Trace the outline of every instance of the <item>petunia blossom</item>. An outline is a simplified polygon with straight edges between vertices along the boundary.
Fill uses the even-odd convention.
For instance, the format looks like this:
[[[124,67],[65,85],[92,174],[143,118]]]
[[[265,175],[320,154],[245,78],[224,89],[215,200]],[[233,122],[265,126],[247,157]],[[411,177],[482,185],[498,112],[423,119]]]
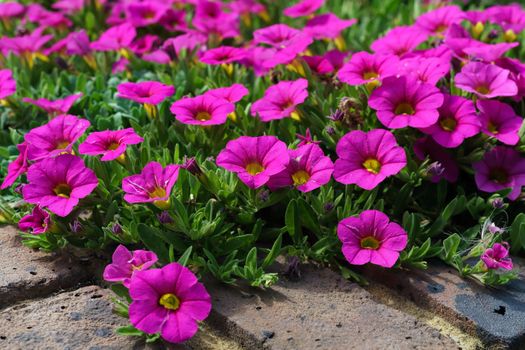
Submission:
[[[384,267],[389,268],[395,264],[399,257],[400,252],[406,247],[408,239],[407,232],[398,224],[390,221],[387,215],[377,210],[365,210],[357,217],[349,217],[340,221],[337,228],[337,233],[339,238],[342,243],[342,252],[348,262],[353,265],[362,265],[370,263]]]
[[[324,185],[330,181],[334,166],[330,158],[326,156],[320,147],[314,143],[308,143],[294,150],[289,150],[290,162],[285,170],[277,174],[272,176],[267,184],[270,189],[273,190],[286,187],[293,186],[302,192],[310,192]]]
[[[378,86],[380,81],[386,77],[396,75],[399,63],[399,60],[397,56],[388,54],[373,54],[366,52],[358,52],[353,54],[349,60],[338,73],[338,78],[342,81],[350,85],[360,85],[369,84],[374,87]]]
[[[242,48],[233,47],[229,46],[221,46],[216,48],[210,49],[204,52],[204,54],[200,57],[200,61],[207,64],[212,65],[217,65],[228,64],[239,61],[245,58],[247,52]]]
[[[404,26],[400,26],[392,29],[384,36],[374,41],[370,47],[375,53],[392,54],[400,56],[416,49],[419,45],[427,40],[428,34],[415,27]]]
[[[123,245],[119,245],[115,250],[112,256],[112,262],[105,267],[103,274],[104,281],[113,282],[121,282],[125,287],[129,288],[133,275],[139,271],[146,270],[155,264],[158,260],[157,255],[153,252],[145,250],[138,250],[130,251]]]
[[[49,115],[54,116],[61,114],[66,114],[77,100],[83,96],[82,92],[72,95],[68,96],[62,99],[53,100],[49,100],[44,98],[40,98],[35,100],[30,98],[23,98],[22,100],[23,102],[32,104],[46,111]]]
[[[11,70],[7,69],[4,69],[0,70],[0,100],[4,99],[12,95],[16,92],[16,82],[13,78]]]
[[[152,25],[158,23],[170,6],[166,3],[159,1],[146,1],[144,2],[131,2],[127,5],[126,10],[128,19],[131,24],[136,27],[143,27]]]
[[[308,82],[306,79],[299,79],[294,81],[282,81],[275,85],[269,87],[264,93],[264,97],[254,102],[251,108],[251,113],[254,117],[258,116],[263,122],[290,117],[299,121],[300,116],[296,109],[298,105],[302,104],[308,96],[308,90],[307,92]]]
[[[27,142],[22,143],[17,145],[17,150],[18,148],[19,153],[18,157],[12,162],[8,164],[7,170],[7,174],[3,182],[0,187],[2,190],[7,188],[11,186],[20,176],[26,172],[28,168],[27,153]]]
[[[224,87],[208,90],[205,94],[218,98],[223,99],[231,103],[235,103],[240,101],[243,97],[249,94],[249,91],[244,85],[236,83],[228,87]]]
[[[477,106],[480,112],[479,118],[481,122],[482,128],[481,130],[486,134],[495,138],[501,142],[508,145],[516,145],[519,141],[519,131],[524,120],[516,114],[511,106],[502,102],[494,100],[477,100]]]
[[[160,333],[161,337],[165,340],[172,343],[179,343],[189,339],[198,331],[198,322],[207,318],[211,310],[211,298],[203,285],[199,283],[197,278],[191,270],[177,263],[173,262],[159,269],[154,269],[139,271],[132,277],[129,290],[132,301],[129,307],[129,318],[134,327],[148,334]]]
[[[457,87],[465,91],[473,93],[482,98],[491,98],[503,96],[514,96],[519,92],[515,82],[509,78],[510,71],[501,68],[493,64],[478,62],[470,62],[462,68],[462,70],[455,77],[455,83]]]
[[[79,202],[79,200],[89,195],[98,186],[98,180],[94,172],[85,166],[83,160],[79,157],[68,154],[64,154],[53,158],[48,158],[38,162],[30,166],[27,173],[28,184],[23,187],[22,191],[24,200],[29,203],[40,205],[42,207],[46,207],[52,212],[61,217],[67,216]]]
[[[456,23],[460,23],[465,16],[464,12],[457,6],[451,5],[453,6],[446,6],[440,7],[436,9],[425,13],[419,16],[416,20],[415,25],[422,30],[428,33],[439,37],[443,37],[446,31],[451,24]]]
[[[123,191],[125,191],[124,200],[131,204],[138,203],[152,203],[160,209],[166,209],[170,207],[170,197],[172,189],[178,177],[180,165],[171,164],[164,167],[158,162],[152,161],[145,165],[140,174],[132,175],[123,179],[122,184]]]
[[[435,141],[442,146],[448,148],[453,148],[458,146],[462,143],[464,139],[474,136],[480,132],[481,125],[472,101],[461,97],[444,94],[444,103],[438,110],[439,114],[439,118],[437,122],[431,126],[426,128],[422,128],[421,131],[432,136]]]
[[[438,81],[449,73],[451,67],[449,60],[443,58],[433,57],[428,58],[422,57],[415,57],[413,58],[404,59],[399,62],[400,67],[398,74],[401,75],[411,75],[420,81],[426,83],[433,85],[436,85]]]
[[[502,243],[504,244],[496,243],[490,248],[486,249],[483,253],[480,258],[485,264],[488,269],[494,270],[501,269],[508,270],[512,270],[513,266],[512,260],[509,255],[509,247],[507,242]]]
[[[375,89],[370,96],[368,103],[371,108],[377,111],[377,116],[380,122],[385,126],[389,128],[396,129],[403,128],[407,126],[418,128],[424,128],[432,125],[438,120],[439,116],[438,108],[443,104],[444,97],[440,90],[431,84],[423,83],[410,76],[402,76],[398,77],[392,76],[384,79],[381,86]]]
[[[173,103],[170,109],[171,113],[174,114],[176,119],[183,124],[207,126],[212,125],[219,125],[225,123],[229,114],[235,111],[235,105],[227,100],[222,98],[218,98],[210,94],[205,94],[194,97],[187,97]]]
[[[301,0],[295,4],[284,9],[283,14],[286,16],[293,18],[308,16],[312,14],[320,8],[324,4],[324,0]]]
[[[25,232],[29,232],[36,235],[41,234],[46,232],[50,229],[51,225],[51,218],[48,212],[44,210],[38,205],[33,208],[31,213],[21,218],[18,224],[19,229]]]
[[[519,152],[511,148],[503,146],[498,146],[485,153],[482,160],[473,164],[473,168],[475,172],[475,181],[479,190],[490,193],[500,191],[506,189],[512,189],[508,196],[509,199],[514,200],[518,198],[521,193],[521,189],[525,184],[525,158],[521,157]]]
[[[415,141],[413,146],[414,152],[417,158],[422,161],[428,158],[431,161],[442,170],[438,172],[429,172],[431,182],[438,183],[442,178],[449,182],[453,183],[457,182],[459,175],[459,167],[456,161],[451,154],[438,144],[430,137],[424,137]]]
[[[117,51],[129,48],[129,47],[135,38],[137,34],[135,27],[128,22],[112,27],[103,32],[99,38],[91,44],[91,49],[98,51]]]
[[[270,179],[270,177],[285,170],[290,160],[286,144],[273,136],[262,136],[258,137],[242,136],[239,138],[229,141],[226,146],[218,155],[216,161],[217,165],[227,170],[238,174],[240,180],[245,183],[248,187],[255,189],[265,185]]]
[[[82,144],[79,145],[79,153],[89,155],[102,155],[101,160],[104,161],[109,161],[117,159],[122,159],[128,145],[138,144],[142,142],[143,138],[136,134],[133,128],[127,128],[127,129],[111,131],[109,130],[91,133]]]
[[[119,84],[117,88],[118,92],[117,97],[134,101],[140,103],[153,105],[157,105],[164,101],[167,98],[171,96],[175,93],[175,88],[170,85],[166,85],[156,81],[145,81],[137,83],[127,82]]]
[[[342,31],[348,28],[356,23],[358,21],[355,19],[342,19],[338,18],[335,14],[331,13],[325,13],[308,20],[304,28],[304,33],[305,33],[315,39],[335,39],[340,36]]]
[[[393,134],[389,131],[382,129],[376,129],[368,132],[364,132],[360,130],[355,130],[348,133],[340,139],[337,145],[336,150],[339,159],[336,160],[334,167],[334,177],[336,181],[345,184],[355,184],[363,189],[370,190],[374,188],[388,177],[399,173],[405,166],[407,161],[405,150],[399,146]]]

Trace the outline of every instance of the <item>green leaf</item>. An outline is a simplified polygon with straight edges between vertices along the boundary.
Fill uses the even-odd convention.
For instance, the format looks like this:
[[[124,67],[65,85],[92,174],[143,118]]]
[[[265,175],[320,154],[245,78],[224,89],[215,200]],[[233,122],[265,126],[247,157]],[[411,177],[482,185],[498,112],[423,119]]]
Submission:
[[[521,250],[525,248],[525,214],[520,212],[515,218],[510,228],[511,244],[511,250],[514,255]]]
[[[128,336],[142,336],[143,334],[143,332],[130,325],[126,326],[120,327],[116,330],[119,335]]]
[[[265,268],[269,266],[273,263],[280,253],[281,252],[282,244],[282,234],[280,234],[274,243],[270,251],[266,257],[265,258],[262,264],[262,268]]]
[[[285,214],[285,222],[287,230],[295,244],[301,242],[301,229],[300,225],[299,212],[297,208],[297,203],[294,199],[289,202]]]
[[[181,256],[178,261],[178,263],[184,266],[186,266],[190,258],[193,248],[192,246],[191,246],[186,249],[186,250]]]
[[[161,238],[162,234],[158,229],[148,226],[144,224],[140,223],[138,226],[138,233],[140,238],[146,247],[150,250],[156,253],[160,259],[165,261],[169,261],[169,253],[168,248]]]
[[[454,233],[443,241],[444,255],[443,259],[448,262],[452,262],[453,260],[457,254],[458,249],[461,242],[461,237],[456,233]]]

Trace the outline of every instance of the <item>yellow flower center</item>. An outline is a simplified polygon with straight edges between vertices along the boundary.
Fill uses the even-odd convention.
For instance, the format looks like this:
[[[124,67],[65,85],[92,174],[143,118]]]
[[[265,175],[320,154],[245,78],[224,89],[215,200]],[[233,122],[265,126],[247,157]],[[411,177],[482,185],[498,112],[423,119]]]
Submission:
[[[489,93],[490,91],[490,89],[485,85],[481,85],[477,87],[476,88],[475,90],[479,93],[482,94],[484,94],[484,95]]]
[[[258,162],[250,162],[246,167],[246,171],[251,175],[256,175],[264,171],[264,169],[262,165]]]
[[[513,30],[511,29],[507,29],[509,30],[505,31],[504,36],[503,36],[505,41],[508,42],[512,42],[516,41],[517,37],[517,36]]]
[[[58,184],[53,190],[56,195],[63,198],[70,198],[71,191],[72,191],[70,186],[69,185],[65,183],[60,183],[62,184]]]
[[[415,111],[411,104],[404,102],[396,106],[394,113],[397,115],[412,115],[416,112]]]
[[[439,122],[443,130],[448,131],[454,131],[456,127],[457,123],[455,119],[451,118],[443,118],[445,119],[441,119],[440,122]]]
[[[196,120],[203,121],[207,121],[211,119],[212,118],[211,114],[205,111],[200,111],[202,112],[198,112],[195,118]]]
[[[365,72],[363,75],[363,79],[366,80],[370,80],[374,79],[374,80],[378,78],[379,74],[375,72],[371,71],[369,72]]]
[[[165,293],[167,294],[162,295],[160,299],[159,300],[159,304],[166,308],[166,309],[175,311],[176,310],[180,307],[180,300],[174,294],[170,293]]]
[[[117,149],[120,145],[118,143],[114,142],[112,142],[108,147],[107,146],[108,150],[113,150]]]
[[[377,174],[380,172],[381,168],[381,164],[378,160],[373,158],[368,158],[370,159],[366,159],[363,163],[364,168],[371,173],[376,174]]]
[[[166,191],[164,188],[160,187],[155,187],[153,191],[149,192],[150,199],[151,198],[162,198],[166,196]]]
[[[292,174],[292,179],[295,186],[303,185],[303,184],[307,183],[310,178],[310,177],[309,173],[303,170],[300,170]]]
[[[57,150],[64,149],[68,147],[70,143],[67,141],[62,141],[58,142],[55,149]]]
[[[499,132],[498,130],[498,126],[493,123],[489,121],[487,127],[488,131],[489,131],[493,134],[497,135]]]
[[[366,236],[368,237],[365,237],[360,240],[360,244],[361,248],[366,249],[376,250],[379,248],[380,244],[380,243],[375,237],[371,236]]]

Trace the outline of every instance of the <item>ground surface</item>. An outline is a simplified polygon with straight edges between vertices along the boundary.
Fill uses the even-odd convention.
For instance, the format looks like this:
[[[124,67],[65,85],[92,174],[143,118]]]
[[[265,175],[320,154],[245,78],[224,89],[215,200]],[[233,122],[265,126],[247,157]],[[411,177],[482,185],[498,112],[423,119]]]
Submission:
[[[361,287],[345,280],[329,269],[306,265],[300,266],[300,277],[288,278],[284,275],[275,286],[265,291],[244,286],[228,287],[209,280],[206,284],[213,299],[213,312],[196,337],[186,344],[174,346],[163,344],[145,344],[142,339],[120,336],[115,331],[117,327],[126,325],[126,320],[111,312],[111,294],[98,279],[103,261],[89,265],[78,259],[32,251],[22,245],[14,227],[1,227],[0,233],[0,349],[7,349],[286,349],[493,349],[522,348],[525,343],[525,282],[517,281],[503,290],[487,289],[461,279],[445,267],[434,267],[425,272],[403,271],[386,271],[366,267],[362,272],[371,281],[369,286]],[[275,269],[284,270],[285,261]]]

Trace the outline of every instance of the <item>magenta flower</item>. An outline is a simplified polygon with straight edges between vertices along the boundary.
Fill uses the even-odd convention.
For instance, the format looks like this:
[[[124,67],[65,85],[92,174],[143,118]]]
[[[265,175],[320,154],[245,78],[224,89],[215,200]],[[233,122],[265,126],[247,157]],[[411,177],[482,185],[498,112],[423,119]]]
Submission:
[[[219,37],[219,39],[232,38],[237,36],[240,34],[239,29],[239,22],[236,14],[224,12],[222,8],[223,3],[214,1],[205,0],[201,0],[195,3],[195,15],[192,20],[192,23],[195,28],[209,36]]]
[[[207,126],[205,125],[219,125],[225,123],[229,114],[234,112],[235,108],[234,104],[225,99],[215,97],[211,94],[204,94],[194,97],[187,97],[173,103],[170,109],[171,113],[174,114],[176,119],[183,124]]]
[[[28,184],[23,187],[22,191],[24,199],[27,203],[37,204],[42,207],[46,207],[56,215],[64,217],[71,213],[74,207],[78,204],[79,200],[89,195],[98,186],[98,180],[94,172],[85,166],[81,158],[68,154],[64,154],[57,157],[45,159],[30,166],[27,173]]]
[[[91,53],[91,45],[89,37],[85,30],[81,30],[77,32],[70,33],[67,38],[68,38],[66,46],[66,53],[69,55],[76,55],[83,56],[87,55]]]
[[[49,115],[54,116],[61,114],[65,114],[69,111],[71,107],[77,100],[83,96],[82,92],[77,94],[71,95],[64,98],[63,99],[51,100],[40,98],[36,100],[29,98],[23,98],[22,100],[23,102],[32,104],[46,111]]]
[[[19,229],[25,232],[29,232],[36,235],[41,234],[46,232],[50,229],[51,223],[51,218],[48,212],[44,210],[38,205],[33,208],[32,213],[27,215],[20,219],[18,225]]]
[[[299,30],[288,26],[284,24],[276,24],[271,26],[256,30],[253,32],[254,40],[254,44],[267,44],[278,50],[277,53],[277,57],[273,57],[273,60],[281,60],[278,64],[287,63],[284,57],[292,56],[292,60],[298,54],[306,50],[309,45],[314,41],[309,35],[303,33]]]
[[[492,248],[488,248],[481,256],[481,259],[485,264],[488,269],[497,270],[497,269],[512,270],[513,266],[512,260],[509,256],[509,248],[508,243],[504,242],[503,244],[495,243]]]
[[[119,84],[117,88],[118,92],[117,97],[131,100],[140,103],[153,105],[157,105],[163,102],[167,98],[171,96],[175,93],[175,88],[172,86],[163,84],[156,81],[145,81],[137,83],[129,82]]]
[[[492,63],[504,55],[508,51],[513,48],[519,45],[519,43],[515,42],[511,43],[484,44],[473,45],[465,48],[462,50],[472,58],[478,59],[488,63]]]
[[[251,108],[251,113],[253,117],[258,116],[264,122],[291,117],[296,120],[300,120],[300,116],[296,109],[296,107],[304,102],[308,96],[308,90],[307,92],[308,82],[306,79],[300,79],[293,81],[282,81],[275,85],[269,87],[264,93],[264,97],[254,102]]]
[[[477,100],[477,106],[480,112],[479,118],[481,122],[481,130],[486,134],[495,138],[505,144],[510,145],[516,145],[519,141],[519,131],[523,121],[523,119],[516,114],[511,106],[501,102],[493,100]]]
[[[389,268],[395,264],[399,257],[399,252],[403,250],[407,245],[408,237],[407,233],[401,226],[394,222],[390,222],[388,216],[381,212],[376,210],[365,210],[357,217],[349,217],[340,221],[337,228],[337,233],[339,238],[342,243],[342,252],[348,262],[353,265],[362,265],[370,263]]]
[[[433,85],[436,85],[438,81],[449,73],[450,69],[450,60],[444,58],[430,57],[432,58],[416,57],[415,58],[403,59],[400,63],[399,75],[411,75],[420,81],[426,83]]]
[[[478,189],[485,192],[495,192],[506,189],[512,189],[508,196],[509,199],[514,200],[518,198],[521,193],[522,186],[525,185],[525,159],[521,157],[519,152],[511,148],[502,146],[498,146],[487,152],[486,152],[482,160],[472,165],[475,172],[475,179]]]
[[[392,54],[400,56],[404,54],[412,51],[418,47],[419,45],[427,40],[428,34],[415,27],[403,26],[399,26],[391,30],[384,36],[374,41],[370,47],[375,53]]]
[[[130,288],[131,280],[135,273],[139,271],[146,270],[155,264],[158,260],[157,255],[153,252],[145,250],[136,250],[132,252],[127,249],[124,245],[119,245],[115,250],[112,256],[112,263],[106,266],[103,273],[104,280],[111,282],[121,282],[125,287]]]
[[[392,76],[384,79],[381,86],[375,89],[370,96],[368,103],[371,108],[377,111],[377,116],[381,123],[389,128],[396,129],[402,128],[408,126],[416,128],[424,128],[432,125],[438,120],[439,116],[438,108],[443,104],[444,97],[440,90],[434,86],[426,83],[422,83],[414,78],[407,76],[396,77]]]
[[[370,84],[375,87],[377,86],[382,79],[389,76],[396,75],[398,68],[399,61],[398,57],[394,55],[376,54],[371,54],[367,52],[358,52],[353,54],[349,62],[346,63],[337,75],[340,80],[350,85],[357,85]]]
[[[112,66],[112,71],[111,69],[112,74],[115,74],[120,73],[126,71],[127,68],[130,62],[127,58],[123,57],[122,57],[116,61]]]
[[[317,16],[309,20],[306,24],[304,28],[304,32],[310,36],[315,39],[334,39],[341,35],[341,32],[356,23],[358,21],[355,19],[344,20],[339,18],[333,13],[326,13]]]
[[[158,1],[148,1],[146,2],[132,2],[127,5],[127,12],[128,18],[131,24],[136,27],[142,27],[157,24],[163,16],[166,11],[169,9],[169,4]]]
[[[211,65],[216,65],[227,64],[239,61],[245,58],[246,54],[245,49],[228,46],[219,47],[207,50],[200,58],[201,62]]]
[[[137,203],[152,203],[161,209],[167,209],[170,205],[169,200],[173,186],[177,180],[180,166],[172,164],[163,168],[161,164],[153,161],[148,163],[142,170],[140,174],[132,175],[123,179],[122,184],[123,191],[125,192],[124,198],[127,202],[132,204]]]
[[[466,138],[474,136],[479,133],[481,126],[474,105],[472,101],[461,97],[444,94],[444,104],[438,109],[439,115],[439,119],[435,124],[429,127],[420,129],[421,131],[432,136],[435,141],[442,146],[448,148],[453,148],[459,146]]]
[[[135,27],[128,22],[110,28],[103,33],[96,41],[91,44],[91,49],[99,51],[117,51],[128,48],[131,44],[136,36],[136,31]]]
[[[334,67],[333,66],[329,60],[322,56],[303,56],[302,58],[307,64],[312,72],[317,74],[319,75],[323,75],[328,74],[334,71]]]
[[[243,97],[249,94],[249,90],[245,86],[241,84],[234,84],[228,87],[224,87],[208,90],[205,94],[218,98],[223,99],[231,103],[235,103],[240,101]]]
[[[90,126],[90,122],[84,119],[80,119],[71,115],[60,115],[46,124],[31,130],[25,136],[25,140],[28,144],[28,160],[39,160],[48,157],[52,157],[64,153],[71,153],[73,144],[83,135],[86,129]]]
[[[510,71],[501,68],[493,64],[490,64],[478,62],[470,62],[462,68],[461,72],[455,76],[455,83],[457,87],[465,91],[473,93],[482,98],[490,98],[502,96],[513,96],[517,94],[518,90],[515,82],[509,78]]]
[[[309,128],[307,128],[305,134],[306,135],[296,134],[297,137],[300,141],[297,146],[297,148],[309,144],[318,144],[322,142],[320,141],[314,141],[313,139]]]
[[[147,34],[139,38],[133,42],[130,46],[130,50],[134,53],[140,55],[146,54],[147,53],[153,50],[153,48],[157,46],[156,44],[160,41],[159,37],[156,35]]]
[[[296,187],[300,192],[310,192],[324,185],[330,181],[334,166],[330,158],[324,154],[322,150],[317,144],[310,143],[293,150],[288,150],[290,161],[285,170],[271,177],[267,184],[271,190],[292,186]]]
[[[391,132],[381,129],[376,129],[368,132],[364,132],[360,130],[351,131],[341,138],[337,144],[336,151],[339,158],[336,160],[334,168],[334,179],[339,182],[345,184],[355,184],[363,189],[370,190],[374,188],[388,177],[398,173],[406,166],[406,154],[404,149],[398,145],[394,136]]]
[[[26,172],[28,168],[27,155],[27,143],[23,141],[23,143],[16,145],[19,152],[19,155],[13,162],[9,163],[7,170],[7,174],[0,188],[2,190],[7,188],[11,186],[18,178],[18,177]]]
[[[449,182],[456,183],[459,176],[459,168],[457,163],[453,157],[448,153],[430,137],[425,137],[416,140],[413,147],[415,155],[418,159],[423,161],[428,157],[434,164],[439,165],[442,171],[436,172],[428,172],[431,176],[431,181],[435,183],[439,182],[443,178]]]
[[[197,277],[187,268],[177,263],[173,262],[160,269],[154,269],[139,271],[133,276],[129,290],[132,301],[129,308],[130,322],[138,329],[149,334],[159,333],[167,342],[179,343],[191,338],[198,330],[197,322],[206,319],[211,310],[211,298],[203,285],[199,283]]]
[[[342,68],[349,53],[340,51],[338,49],[334,49],[326,52],[323,56],[326,60],[327,59],[334,68],[335,71],[338,71]]]
[[[284,9],[283,14],[286,16],[293,18],[308,16],[312,14],[320,8],[324,4],[324,0],[302,0],[297,3]]]
[[[9,2],[0,3],[0,19],[2,20],[6,20],[10,18],[17,17],[21,16],[24,13],[25,9],[23,5],[13,1],[7,1]]]
[[[460,23],[465,16],[464,12],[457,6],[444,6],[431,11],[425,13],[418,17],[415,23],[416,27],[417,27],[426,32],[433,35],[443,37],[443,36],[450,25],[456,23]]]
[[[43,46],[54,37],[51,35],[42,35],[45,28],[41,27],[27,35],[24,35],[16,37],[3,37],[0,41],[0,52],[6,51],[22,57],[28,64],[29,68],[33,67],[35,59],[38,58],[42,60],[47,60],[47,58],[42,54]]]
[[[117,159],[122,159],[128,145],[138,144],[142,142],[143,138],[136,134],[133,128],[127,128],[127,129],[112,131],[108,130],[89,134],[85,141],[79,145],[79,153],[89,155],[102,155],[101,160],[104,161],[109,161]]]
[[[272,175],[277,174],[286,169],[290,159],[288,153],[286,144],[273,136],[264,136],[256,137],[242,136],[234,140],[229,141],[226,146],[218,155],[216,161],[217,165],[227,170],[238,174],[240,180],[248,186],[253,189],[259,188],[267,183]]]
[[[4,99],[12,95],[16,92],[16,82],[13,78],[11,70],[7,69],[4,69],[0,70],[0,100]]]

